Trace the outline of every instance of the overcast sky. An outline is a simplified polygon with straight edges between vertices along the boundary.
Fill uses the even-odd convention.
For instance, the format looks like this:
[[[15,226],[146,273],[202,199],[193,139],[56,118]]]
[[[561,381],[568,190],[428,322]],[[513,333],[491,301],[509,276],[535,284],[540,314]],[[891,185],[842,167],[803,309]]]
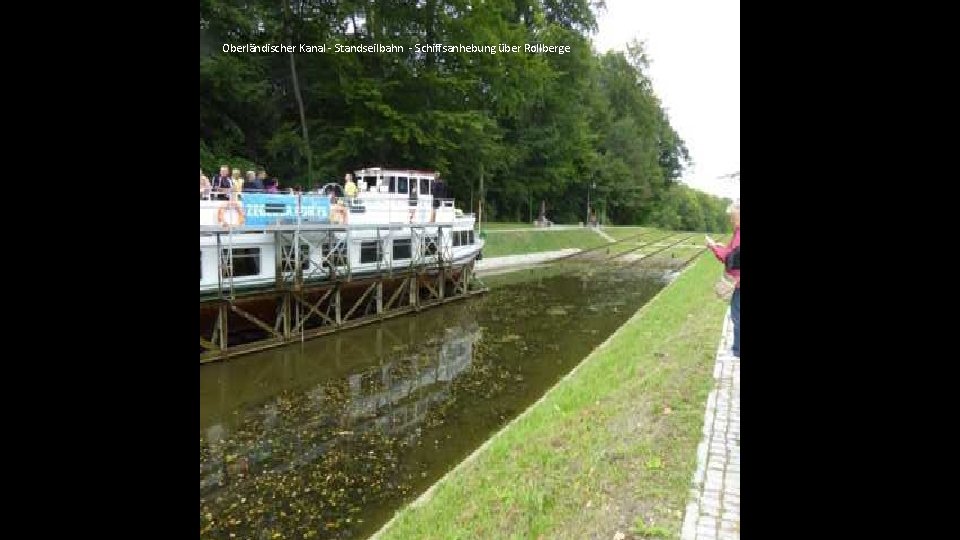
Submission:
[[[734,198],[739,198],[739,180],[716,178],[740,170],[740,9],[739,0],[606,0],[607,10],[598,15],[599,32],[593,37],[596,49],[601,53],[611,49],[626,51],[625,44],[634,38],[645,42],[650,64],[649,75],[674,127],[686,143],[695,164],[684,173],[683,181],[691,186],[713,194]]]

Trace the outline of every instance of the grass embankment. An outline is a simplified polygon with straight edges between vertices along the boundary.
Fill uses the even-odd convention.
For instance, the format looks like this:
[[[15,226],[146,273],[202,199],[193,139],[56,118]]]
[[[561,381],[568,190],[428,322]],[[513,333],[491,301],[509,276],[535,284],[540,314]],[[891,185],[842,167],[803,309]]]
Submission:
[[[535,229],[528,226],[528,231],[507,230],[523,224],[505,223],[484,224],[484,233],[486,241],[484,257],[494,257],[550,251],[571,248],[588,249],[610,244],[609,255],[632,250],[645,244],[671,243],[685,236],[693,236],[683,244],[703,247],[705,233],[670,231],[647,227],[603,227],[603,231],[619,242],[615,244],[610,243],[595,231],[588,229]],[[660,248],[651,247],[636,250],[636,254],[645,254]],[[724,235],[713,234],[718,241],[725,239]]]
[[[571,248],[587,249],[609,243],[605,239],[594,231],[586,229],[553,230],[547,229],[524,231],[509,231],[499,232],[493,229],[487,231],[485,226],[485,236],[486,244],[483,251],[484,257],[493,257],[549,251]]]
[[[533,223],[513,222],[484,222],[481,227],[485,230],[516,229],[533,229],[534,227]]]
[[[420,506],[405,508],[380,538],[391,539],[428,538],[612,538],[619,530],[629,538],[678,537],[689,489],[702,427],[705,402],[712,384],[712,369],[726,304],[715,298],[712,287],[721,269],[709,253],[702,254],[687,271],[633,317],[610,340],[591,354],[573,373],[451,475],[437,485],[431,497]]]
[[[653,229],[646,229],[639,238],[634,238],[630,235],[620,238],[617,243],[611,244],[607,252],[611,255],[622,255],[626,261],[636,257],[649,255],[656,252],[661,257],[668,258],[672,257],[685,260],[694,255],[696,251],[705,248],[704,233],[681,232]],[[673,246],[664,250],[664,246]]]
[[[605,233],[617,240],[619,240],[649,231],[653,231],[657,229],[651,227],[629,226],[603,226],[602,229]]]

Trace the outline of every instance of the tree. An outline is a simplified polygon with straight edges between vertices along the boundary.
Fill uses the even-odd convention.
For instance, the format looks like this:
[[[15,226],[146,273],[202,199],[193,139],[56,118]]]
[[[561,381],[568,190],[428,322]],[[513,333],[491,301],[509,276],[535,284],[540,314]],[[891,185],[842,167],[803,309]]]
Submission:
[[[200,101],[200,163],[211,172],[221,163],[260,165],[279,177],[283,185],[321,183],[340,178],[344,171],[366,166],[430,168],[441,172],[452,194],[463,202],[476,194],[481,169],[487,193],[487,217],[518,219],[531,213],[532,202],[546,200],[553,220],[573,223],[584,219],[588,185],[596,200],[603,198],[609,218],[617,223],[647,223],[658,220],[680,226],[707,227],[712,213],[704,199],[674,193],[673,188],[690,158],[683,142],[672,126],[647,77],[648,59],[642,42],[631,43],[626,53],[594,54],[588,36],[604,3],[588,0],[423,0],[415,3],[383,0],[313,0],[278,4],[264,0],[201,0]],[[253,44],[399,45],[403,53],[320,53],[222,52],[222,44]],[[430,44],[538,44],[570,46],[567,54],[481,53],[422,48]],[[683,215],[686,221],[670,218],[667,207]]]

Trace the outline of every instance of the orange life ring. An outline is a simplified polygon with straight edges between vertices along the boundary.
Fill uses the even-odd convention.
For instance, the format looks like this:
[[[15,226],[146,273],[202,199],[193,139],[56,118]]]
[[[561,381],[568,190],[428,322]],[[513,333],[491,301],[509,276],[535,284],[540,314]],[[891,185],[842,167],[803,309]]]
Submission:
[[[219,224],[224,227],[239,227],[244,225],[245,221],[245,215],[242,207],[236,201],[231,201],[226,205],[219,208],[217,215],[217,219]],[[237,214],[239,217],[237,224],[228,224],[224,218],[224,212],[228,209],[235,209]]]

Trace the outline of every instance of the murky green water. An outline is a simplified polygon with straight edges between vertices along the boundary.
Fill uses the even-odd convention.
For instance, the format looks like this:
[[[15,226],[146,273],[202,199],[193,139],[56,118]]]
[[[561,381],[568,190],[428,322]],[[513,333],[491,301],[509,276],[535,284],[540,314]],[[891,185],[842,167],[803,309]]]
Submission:
[[[397,509],[420,494],[503,425],[536,400],[665,284],[630,266],[597,271],[594,263],[533,270],[486,278],[492,290],[486,295],[313,341],[200,367],[200,538],[364,538],[379,528]]]

